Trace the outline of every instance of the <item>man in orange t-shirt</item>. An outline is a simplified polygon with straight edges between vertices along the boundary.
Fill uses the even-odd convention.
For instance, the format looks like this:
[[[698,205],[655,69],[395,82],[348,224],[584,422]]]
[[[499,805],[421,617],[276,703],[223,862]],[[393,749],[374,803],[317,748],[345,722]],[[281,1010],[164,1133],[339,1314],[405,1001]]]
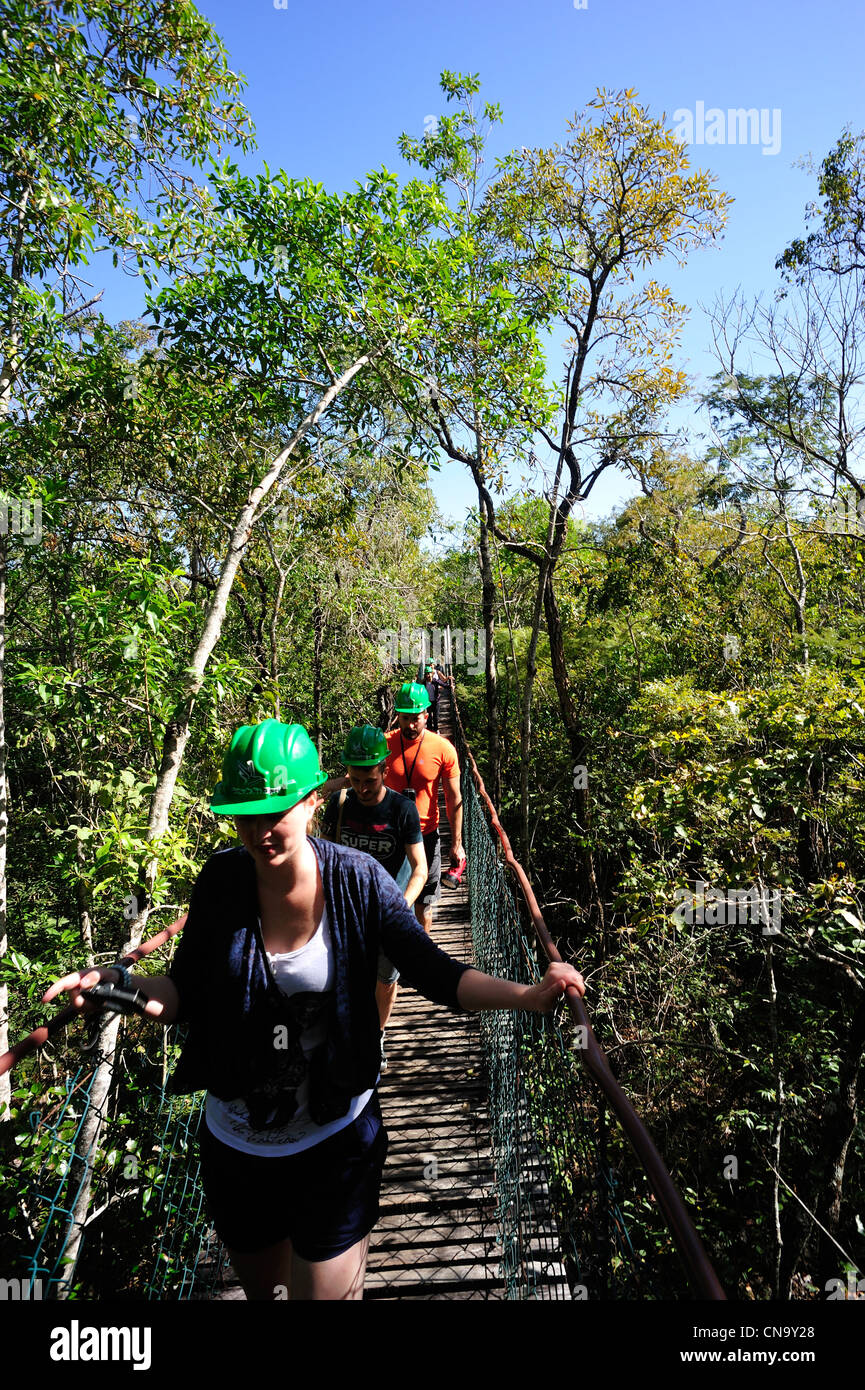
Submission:
[[[429,934],[432,923],[433,908],[440,898],[441,860],[438,797],[439,784],[443,784],[448,818],[452,833],[451,864],[458,865],[465,856],[461,842],[462,824],[462,803],[460,787],[460,771],[456,751],[449,741],[426,728],[429,699],[425,686],[407,681],[400,689],[394,706],[400,726],[386,734],[389,754],[385,767],[385,783],[393,791],[412,794],[418,810],[429,872],[425,886],[414,905],[416,917]]]

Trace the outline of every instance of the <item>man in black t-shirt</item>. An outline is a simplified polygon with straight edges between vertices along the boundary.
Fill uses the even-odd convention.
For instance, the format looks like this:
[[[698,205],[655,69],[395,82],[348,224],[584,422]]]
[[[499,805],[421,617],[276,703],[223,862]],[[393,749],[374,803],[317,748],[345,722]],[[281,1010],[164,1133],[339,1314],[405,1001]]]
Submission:
[[[323,833],[325,838],[336,840],[336,825],[340,822],[339,843],[369,854],[378,860],[405,892],[409,882],[411,865],[407,860],[407,847],[422,842],[418,813],[415,805],[405,797],[384,787],[382,778],[383,795],[374,801],[367,800],[354,788],[353,768],[349,771],[352,787],[340,805],[341,793],[334,793],[329,800],[323,816]],[[372,781],[369,769],[363,768],[363,782]],[[417,894],[413,893],[406,898],[411,906]]]
[[[322,821],[322,837],[366,853],[378,860],[397,882],[409,906],[413,906],[427,881],[427,865],[417,808],[413,801],[384,785],[384,765],[389,755],[389,749],[382,731],[369,724],[351,729],[342,756],[352,788],[333,793],[327,804]],[[380,953],[376,994],[382,1036],[395,1002],[399,973],[386,957]],[[382,1043],[382,1070],[387,1066]]]

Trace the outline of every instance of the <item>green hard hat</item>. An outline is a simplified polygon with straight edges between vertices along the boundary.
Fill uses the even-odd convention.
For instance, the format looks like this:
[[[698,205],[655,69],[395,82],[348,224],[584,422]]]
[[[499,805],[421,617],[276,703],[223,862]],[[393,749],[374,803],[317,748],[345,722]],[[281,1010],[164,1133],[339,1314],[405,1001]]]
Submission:
[[[342,756],[342,763],[347,766],[376,766],[389,756],[389,748],[383,732],[378,728],[369,724],[354,727],[347,736]]]
[[[239,815],[263,815],[288,811],[327,779],[321,769],[317,751],[305,728],[298,724],[288,725],[274,719],[268,719],[258,724],[242,726],[234,735],[223,761],[223,775],[213,794],[210,809],[220,814]]]
[[[397,713],[420,713],[425,711],[431,706],[429,696],[424,685],[417,682],[405,682],[401,687],[396,698],[394,708]]]

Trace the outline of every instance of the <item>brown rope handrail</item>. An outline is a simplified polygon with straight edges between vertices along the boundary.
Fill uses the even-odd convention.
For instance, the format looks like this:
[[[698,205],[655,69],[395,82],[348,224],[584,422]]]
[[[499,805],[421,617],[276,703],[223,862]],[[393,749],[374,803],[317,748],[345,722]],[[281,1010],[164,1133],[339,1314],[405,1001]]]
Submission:
[[[644,1124],[613,1075],[606,1057],[594,1034],[584,1002],[575,988],[568,987],[565,996],[571,1015],[577,1024],[585,1029],[586,1045],[578,1050],[585,1066],[603,1090],[644,1168],[692,1283],[700,1298],[719,1301],[726,1297],[682,1198]],[[467,739],[460,715],[454,685],[450,689],[454,716],[475,784],[501,844],[506,862],[515,874],[538,938],[549,961],[562,963],[562,958],[552,939],[525,871],[515,856],[496,809],[487,792]]]

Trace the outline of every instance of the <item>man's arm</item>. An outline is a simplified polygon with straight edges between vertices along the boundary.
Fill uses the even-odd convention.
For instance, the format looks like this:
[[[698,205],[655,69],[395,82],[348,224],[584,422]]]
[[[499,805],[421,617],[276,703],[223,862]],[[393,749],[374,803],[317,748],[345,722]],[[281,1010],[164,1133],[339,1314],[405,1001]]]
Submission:
[[[420,927],[394,881],[375,863],[370,868],[378,881],[381,941],[386,955],[397,966],[405,980],[430,1000],[469,1011],[505,1008],[550,1012],[565,989],[572,985],[582,995],[585,987],[582,977],[573,966],[558,963],[549,966],[542,980],[531,986],[489,976],[448,955]]]
[[[463,815],[460,778],[459,773],[443,782],[448,819],[451,831],[451,844],[450,859],[452,864],[458,865],[465,856],[462,844],[462,827]]]
[[[406,857],[412,869],[412,873],[404,891],[405,900],[408,906],[413,906],[424,887],[428,876],[428,866],[422,838],[417,844],[405,844]]]

